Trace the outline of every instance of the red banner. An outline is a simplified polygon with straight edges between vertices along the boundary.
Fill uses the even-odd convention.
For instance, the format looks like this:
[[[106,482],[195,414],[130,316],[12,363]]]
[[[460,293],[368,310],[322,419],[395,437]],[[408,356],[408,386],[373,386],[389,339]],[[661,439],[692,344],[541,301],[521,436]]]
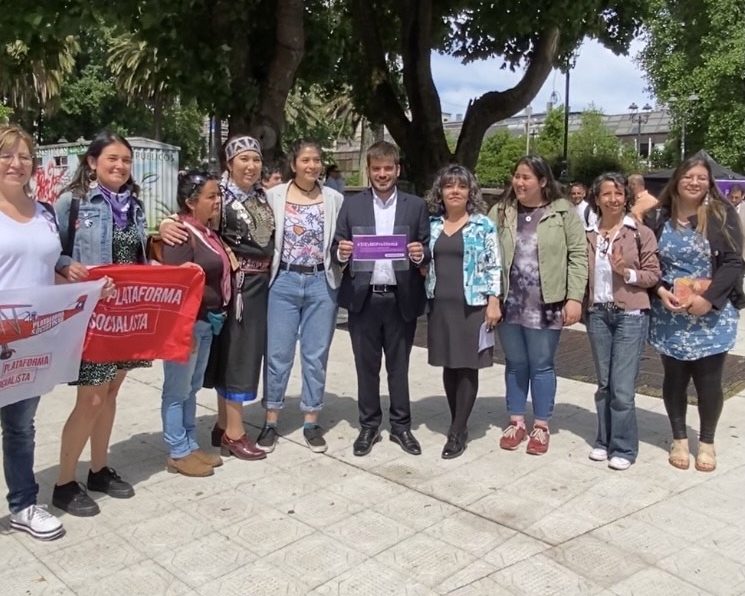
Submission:
[[[116,286],[116,296],[99,302],[90,319],[84,346],[83,359],[92,362],[108,362],[163,359],[184,362],[188,360],[191,350],[193,326],[202,300],[205,276],[202,268],[187,266],[109,265],[92,268],[90,272],[90,279],[96,279],[106,276],[112,278]]]

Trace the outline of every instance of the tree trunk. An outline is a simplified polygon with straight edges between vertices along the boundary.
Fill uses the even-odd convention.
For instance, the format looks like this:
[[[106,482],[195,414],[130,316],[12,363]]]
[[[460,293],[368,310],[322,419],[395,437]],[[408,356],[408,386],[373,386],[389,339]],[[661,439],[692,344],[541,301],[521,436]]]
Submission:
[[[262,144],[265,160],[272,161],[281,153],[281,132],[284,126],[284,112],[287,98],[293,86],[298,68],[303,58],[305,47],[304,14],[304,4],[302,0],[278,0],[276,11],[276,50],[265,79],[260,86],[258,107],[250,123],[249,130]]]

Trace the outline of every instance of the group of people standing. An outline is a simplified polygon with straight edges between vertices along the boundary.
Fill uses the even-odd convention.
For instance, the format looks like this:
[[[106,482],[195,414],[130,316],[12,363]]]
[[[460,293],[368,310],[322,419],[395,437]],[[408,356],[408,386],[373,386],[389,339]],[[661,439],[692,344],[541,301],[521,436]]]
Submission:
[[[210,437],[222,455],[247,460],[263,459],[277,447],[277,427],[298,342],[302,368],[303,437],[311,451],[322,454],[327,448],[319,418],[324,402],[327,363],[339,305],[346,309],[356,371],[360,430],[352,451],[365,457],[380,439],[383,419],[379,386],[383,354],[388,379],[390,438],[407,453],[418,456],[422,449],[412,430],[408,368],[418,318],[427,312],[429,364],[440,367],[451,420],[441,457],[460,457],[468,443],[468,422],[479,389],[479,370],[492,365],[496,335],[505,353],[507,422],[499,443],[504,450],[517,450],[525,440],[529,454],[540,455],[548,451],[557,384],[554,361],[562,328],[585,319],[597,373],[598,433],[589,457],[621,471],[633,464],[639,452],[634,397],[641,350],[646,339],[661,353],[665,374],[663,394],[674,435],[669,462],[680,469],[690,466],[685,419],[687,384],[692,377],[698,393],[701,430],[695,468],[706,472],[715,469],[714,433],[722,406],[722,366],[735,337],[742,287],[742,234],[734,208],[718,193],[706,161],[690,160],[681,164],[645,222],[630,212],[633,201],[625,178],[608,173],[594,181],[586,202],[594,217],[584,222],[562,193],[545,159],[526,155],[515,164],[510,190],[487,214],[478,183],[469,169],[453,164],[439,171],[426,200],[399,190],[400,158],[397,148],[386,142],[375,143],[366,152],[370,188],[350,198],[319,182],[323,170],[321,146],[310,140],[297,141],[290,150],[288,181],[266,190],[262,187],[262,146],[251,136],[234,136],[224,144],[222,177],[193,169],[179,176],[177,212],[161,222],[162,264],[202,267],[206,280],[188,363],[165,362],[161,410],[168,471],[189,476],[212,476],[222,457],[199,447],[196,434],[196,394],[203,386],[216,389],[218,415]],[[35,202],[28,186],[35,167],[33,140],[21,129],[5,127],[0,134],[0,290],[85,280],[89,265],[148,262],[145,216],[132,175],[132,148],[123,137],[105,131],[92,141],[72,182],[55,204],[56,214]],[[62,432],[59,477],[53,492],[52,504],[71,515],[94,516],[100,509],[87,491],[99,491],[121,499],[134,496],[134,489],[106,462],[118,392],[128,370],[152,364],[141,362],[81,363],[76,404]],[[38,397],[2,408],[3,449],[12,525],[45,540],[63,533],[60,521],[36,503],[38,488],[33,475],[33,419]],[[395,257],[366,258],[359,249],[360,238],[376,235],[399,243]],[[266,418],[256,441],[246,435],[242,405],[261,400]],[[91,463],[85,487],[75,480],[76,465],[88,440],[91,445]],[[675,290],[683,277],[709,280],[703,293],[683,296]],[[40,228],[33,245],[20,241],[33,226]],[[528,396],[532,399],[533,422],[526,422]]]

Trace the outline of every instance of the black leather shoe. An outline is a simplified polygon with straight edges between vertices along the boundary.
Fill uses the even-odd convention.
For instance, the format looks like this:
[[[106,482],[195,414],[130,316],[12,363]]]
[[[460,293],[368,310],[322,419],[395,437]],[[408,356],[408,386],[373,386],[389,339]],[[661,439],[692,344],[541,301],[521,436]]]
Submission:
[[[462,455],[466,448],[466,441],[467,433],[450,433],[448,437],[447,441],[443,449],[442,454],[442,459],[452,459]]]
[[[411,431],[407,429],[408,430],[396,431],[390,431],[390,440],[396,443],[407,453],[413,455],[421,455],[421,446],[414,436]]]
[[[381,439],[379,428],[367,428],[363,427],[353,445],[353,452],[355,456],[364,456],[370,453],[375,443],[379,442]]]

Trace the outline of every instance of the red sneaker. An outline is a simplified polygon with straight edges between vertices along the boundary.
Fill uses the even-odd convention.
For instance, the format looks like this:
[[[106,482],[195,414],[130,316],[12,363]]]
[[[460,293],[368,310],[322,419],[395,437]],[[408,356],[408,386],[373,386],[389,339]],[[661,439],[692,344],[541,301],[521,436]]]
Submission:
[[[518,426],[517,422],[511,421],[508,427],[504,429],[503,434],[499,441],[500,448],[507,450],[516,450],[521,443],[526,439],[527,432],[525,426]]]
[[[534,426],[529,436],[529,439],[527,447],[527,453],[534,455],[541,455],[546,453],[548,449],[550,433],[548,427],[538,426]]]

